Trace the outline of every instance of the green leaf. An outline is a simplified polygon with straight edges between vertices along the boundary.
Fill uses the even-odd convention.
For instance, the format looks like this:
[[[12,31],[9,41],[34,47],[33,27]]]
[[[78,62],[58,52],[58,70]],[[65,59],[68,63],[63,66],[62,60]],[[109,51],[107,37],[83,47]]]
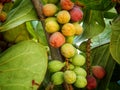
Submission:
[[[2,33],[5,41],[12,43],[17,43],[23,40],[29,40],[30,38],[30,36],[26,28],[26,24],[24,23],[16,27]]]
[[[92,65],[100,65],[104,67],[106,71],[106,75],[103,79],[99,80],[98,79],[98,84],[96,89],[94,90],[106,90],[110,82],[110,80],[112,76],[115,65],[116,64],[110,53],[109,48],[109,44],[105,44],[107,45],[104,45],[100,47],[94,48],[92,51],[91,55]]]
[[[40,44],[33,41],[29,41],[23,41],[9,48],[0,55],[0,90],[37,90],[38,86],[33,83],[33,81],[38,84],[40,85],[44,78],[46,72],[48,59],[47,57],[47,53],[45,47]]]
[[[112,12],[104,12],[104,17],[108,19],[112,19],[117,16],[117,14]]]
[[[38,35],[39,39],[40,42],[44,45],[48,45],[48,43],[46,39],[45,32],[44,30],[41,22],[38,22],[38,23],[35,30]],[[35,26],[34,23],[33,25]]]
[[[84,30],[82,36],[78,36],[75,38],[75,42],[81,42],[79,41],[83,40],[90,38],[94,38],[93,37],[98,35],[99,34],[103,31],[105,27],[105,23],[103,17],[103,12],[98,11],[94,10],[86,10],[84,13],[83,28]]]
[[[91,44],[92,48],[98,47],[102,45],[106,44],[110,42],[111,32],[111,28],[110,23],[111,19],[105,19],[106,26],[104,31],[98,35],[94,37],[91,39],[92,43]]]
[[[91,38],[99,34],[104,30],[105,26],[105,25],[103,17],[103,13],[99,11],[93,10],[87,10],[84,18],[83,25],[84,30],[83,35],[83,36],[87,38]]]
[[[120,64],[120,14],[112,23],[111,29],[112,27],[112,32],[110,44],[110,51],[113,57],[116,61],[116,62]]]
[[[36,40],[38,40],[38,42],[44,45],[48,45],[47,42],[44,30],[41,22],[37,21],[34,21],[30,22],[26,22],[26,25],[28,30],[32,37]]]
[[[27,0],[26,2],[26,0],[22,0],[20,4],[19,2],[19,5],[15,8],[12,9],[8,14],[7,21],[6,19],[5,24],[4,22],[2,26],[0,26],[0,32],[6,31],[19,25],[27,21],[33,20],[37,20],[37,16],[33,6],[31,0]]]
[[[110,0],[88,0],[90,1],[86,0],[73,0],[71,1],[76,2],[81,5],[85,7],[86,8],[94,10],[106,11],[112,8],[115,4],[116,3],[114,3]]]

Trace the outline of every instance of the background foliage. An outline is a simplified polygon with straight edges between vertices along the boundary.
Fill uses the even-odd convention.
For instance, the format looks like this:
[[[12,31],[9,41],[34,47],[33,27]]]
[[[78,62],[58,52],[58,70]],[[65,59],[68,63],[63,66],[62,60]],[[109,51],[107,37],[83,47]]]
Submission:
[[[80,36],[76,36],[74,40],[74,44],[78,49],[84,53],[86,53],[84,47],[85,49],[86,44],[86,40],[90,38],[92,40],[91,47],[91,64],[94,65],[101,65],[106,68],[104,69],[108,72],[107,73],[106,77],[102,80],[98,81],[99,84],[97,89],[95,90],[107,90],[108,87],[110,89],[109,90],[113,90],[111,84],[115,88],[117,84],[113,83],[115,84],[110,83],[111,78],[111,76],[113,81],[114,79],[115,72],[119,75],[116,69],[114,71],[114,69],[117,63],[119,69],[120,59],[120,55],[119,57],[120,49],[120,16],[115,9],[116,3],[118,2],[114,2],[111,0],[71,0],[74,2],[79,5],[83,6],[84,17],[82,22],[81,22],[84,29],[84,33]],[[13,3],[5,4],[3,10],[7,12],[8,16],[6,21],[4,23],[0,23],[0,34],[4,35],[5,40],[0,39],[0,50],[1,54],[0,56],[0,60],[3,55],[2,52],[13,44],[15,44],[19,43],[18,41],[24,40],[28,40],[32,39],[32,40],[36,41],[45,46],[48,46],[43,26],[40,20],[38,19],[37,14],[31,0],[15,0],[15,2]],[[41,85],[40,90],[44,89],[49,87],[49,72],[48,71],[43,82]],[[62,86],[57,86],[53,89],[58,90],[63,90]],[[42,0],[43,4],[45,4],[47,0]],[[35,68],[37,68],[42,69],[39,66]],[[44,68],[44,72],[48,69]],[[115,80],[115,82],[120,79],[120,78]],[[37,63],[33,62],[33,65]],[[25,33],[21,33],[21,31],[23,32]],[[120,86],[117,87],[120,88]],[[74,89],[77,90],[77,89],[78,88]],[[6,38],[5,36],[6,33]],[[1,70],[0,73],[1,75]],[[0,86],[1,88],[1,83]],[[110,88],[109,87],[110,84]]]

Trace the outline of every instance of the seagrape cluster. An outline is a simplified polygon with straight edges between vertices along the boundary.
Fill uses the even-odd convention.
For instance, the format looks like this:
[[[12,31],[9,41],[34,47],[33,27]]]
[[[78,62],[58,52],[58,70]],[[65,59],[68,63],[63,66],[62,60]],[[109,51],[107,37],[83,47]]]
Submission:
[[[54,48],[59,48],[61,53],[61,54],[65,59],[63,62],[59,60],[50,60],[48,64],[48,71],[52,73],[51,78],[52,83],[55,85],[60,85],[64,83],[62,82],[66,82],[68,84],[72,84],[76,87],[78,88],[82,88],[86,87],[87,83],[87,78],[86,80],[87,73],[84,67],[86,60],[84,55],[78,53],[76,48],[74,47],[73,42],[75,36],[80,35],[83,33],[83,28],[80,24],[83,18],[83,13],[82,8],[76,5],[70,0],[48,0],[48,2],[44,5],[43,6],[43,13],[46,18],[45,21],[45,28],[46,32],[50,34],[49,40],[49,44]]]

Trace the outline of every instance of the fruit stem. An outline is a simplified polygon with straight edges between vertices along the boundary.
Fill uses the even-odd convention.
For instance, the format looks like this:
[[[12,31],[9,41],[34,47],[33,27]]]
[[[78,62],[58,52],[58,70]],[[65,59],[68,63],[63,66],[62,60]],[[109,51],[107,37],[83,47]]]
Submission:
[[[120,3],[116,3],[116,4],[115,8],[118,14],[120,14]]]
[[[68,84],[64,82],[63,84],[65,89],[66,90],[74,90],[72,85],[70,84]]]
[[[66,60],[66,70],[70,69],[69,68],[69,63],[68,58],[64,59]]]
[[[50,52],[51,55],[51,59],[57,59],[63,61],[63,58],[61,54],[59,49],[57,48],[53,48],[49,43],[49,37],[50,35],[46,32],[45,27],[45,16],[43,14],[42,10],[43,6],[41,0],[32,0],[32,2],[35,8],[39,18],[42,24],[44,30],[44,34],[45,32],[47,42],[50,49],[51,54]]]
[[[1,13],[3,8],[3,4],[1,2],[0,4],[0,13]]]
[[[90,75],[91,64],[90,60],[91,48],[90,50],[91,39],[89,39],[87,40],[86,51],[86,67],[87,75]]]

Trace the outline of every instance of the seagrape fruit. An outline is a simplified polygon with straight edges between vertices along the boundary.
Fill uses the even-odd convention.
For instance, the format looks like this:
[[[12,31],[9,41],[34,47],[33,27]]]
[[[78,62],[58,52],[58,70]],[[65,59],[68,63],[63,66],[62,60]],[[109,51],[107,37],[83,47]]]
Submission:
[[[5,51],[1,54],[0,55],[0,90],[37,90],[37,89],[41,83],[43,80],[46,73],[48,60],[47,55],[47,53],[45,47],[38,43],[30,40],[25,40],[27,41],[22,41],[12,46]],[[35,83],[39,84],[39,85],[35,85]]]
[[[64,79],[67,84],[73,84],[76,80],[76,76],[75,72],[70,70],[66,70],[64,73]]]
[[[51,72],[56,72],[61,70],[65,65],[65,63],[58,60],[53,60],[49,62],[48,65],[48,70]]]
[[[66,43],[62,45],[60,50],[62,55],[67,58],[70,58],[74,56],[76,52],[75,48],[72,44],[68,43]]]
[[[51,77],[51,81],[52,81],[54,85],[61,85],[64,81],[64,73],[61,71],[57,72],[55,72]]]

